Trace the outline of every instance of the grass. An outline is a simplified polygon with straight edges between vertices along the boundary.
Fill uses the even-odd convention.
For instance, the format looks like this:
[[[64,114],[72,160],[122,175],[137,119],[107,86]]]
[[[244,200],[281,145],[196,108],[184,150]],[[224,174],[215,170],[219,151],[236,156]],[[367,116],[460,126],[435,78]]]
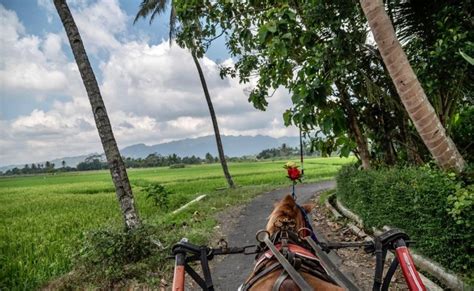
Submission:
[[[0,178],[0,289],[17,290],[29,290],[37,288],[49,281],[70,271],[73,266],[73,254],[77,253],[88,231],[108,227],[119,228],[123,225],[110,176],[109,171],[91,171],[37,176]],[[145,223],[163,227],[163,242],[173,242],[184,235],[196,242],[206,242],[216,223],[214,217],[214,213],[232,205],[243,203],[263,191],[289,184],[282,167],[285,162],[279,161],[230,163],[230,171],[237,185],[242,186],[235,190],[217,190],[225,187],[226,183],[219,164],[192,166],[180,169],[159,168],[133,169],[128,170],[141,218]],[[329,158],[314,158],[305,160],[306,182],[333,178],[340,167],[351,159]],[[173,193],[170,197],[170,208],[168,214],[145,199],[146,194],[141,190],[151,182],[159,182]],[[209,195],[204,199],[184,211],[172,216],[171,211],[204,193]]]

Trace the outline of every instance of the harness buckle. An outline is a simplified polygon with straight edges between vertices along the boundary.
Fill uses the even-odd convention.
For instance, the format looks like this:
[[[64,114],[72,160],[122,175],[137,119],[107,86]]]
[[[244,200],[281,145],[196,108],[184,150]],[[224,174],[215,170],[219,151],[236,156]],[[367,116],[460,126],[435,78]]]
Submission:
[[[298,237],[302,240],[307,237],[312,235],[313,233],[314,232],[310,229],[306,227],[303,227],[301,228],[297,231]]]

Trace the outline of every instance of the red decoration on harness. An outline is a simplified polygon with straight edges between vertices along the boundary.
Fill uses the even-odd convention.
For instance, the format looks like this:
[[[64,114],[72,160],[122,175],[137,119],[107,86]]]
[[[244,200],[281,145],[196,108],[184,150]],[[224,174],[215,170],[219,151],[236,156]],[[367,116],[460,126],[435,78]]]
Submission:
[[[318,257],[315,255],[310,251],[298,245],[294,244],[288,244],[288,251],[297,255],[298,256],[308,259],[312,260],[319,261]],[[270,250],[266,252],[263,255],[258,258],[254,268],[254,270],[256,270],[260,264],[264,261],[273,257],[273,254]],[[281,248],[281,244],[276,244],[275,246],[279,251]]]
[[[287,177],[294,182],[299,181],[301,182],[301,173],[296,164],[297,163],[291,162],[287,162],[284,167],[287,171],[288,176]]]
[[[298,168],[289,168],[287,169],[288,173],[288,177],[293,181],[298,180],[300,179],[301,173]]]

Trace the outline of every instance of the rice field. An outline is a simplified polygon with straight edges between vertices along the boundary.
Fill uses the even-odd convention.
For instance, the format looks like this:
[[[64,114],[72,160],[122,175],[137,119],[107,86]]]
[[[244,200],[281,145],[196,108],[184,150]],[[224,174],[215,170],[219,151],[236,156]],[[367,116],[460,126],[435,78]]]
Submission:
[[[76,172],[53,175],[44,175],[21,177],[0,177],[0,290],[26,290],[37,289],[47,282],[71,270],[73,262],[72,257],[78,250],[87,231],[111,226],[122,227],[122,222],[109,172],[105,171]],[[206,164],[178,169],[160,168],[132,169],[128,170],[140,216],[146,223],[159,224],[171,218],[170,214],[156,208],[150,201],[146,200],[142,187],[152,182],[159,182],[173,193],[170,197],[170,212],[202,194],[218,197],[222,203],[214,205],[205,215],[210,215],[230,205],[240,203],[261,191],[289,184],[283,166],[286,161],[253,162],[229,163],[230,171],[236,183],[240,188],[230,191],[220,191],[227,186],[219,164]],[[353,159],[329,158],[312,158],[305,161],[305,181],[332,179],[342,164],[349,163]],[[211,230],[214,225],[211,217],[206,224],[206,229]],[[205,199],[194,207],[207,207]],[[171,219],[187,219],[185,213],[177,217]]]

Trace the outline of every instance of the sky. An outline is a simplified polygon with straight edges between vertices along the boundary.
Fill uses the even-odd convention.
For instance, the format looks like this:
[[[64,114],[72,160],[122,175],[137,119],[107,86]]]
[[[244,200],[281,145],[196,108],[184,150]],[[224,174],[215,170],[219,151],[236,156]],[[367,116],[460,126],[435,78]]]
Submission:
[[[120,148],[139,143],[152,144],[213,134],[211,121],[196,69],[189,52],[175,45],[169,46],[167,15],[157,17],[151,25],[146,19],[132,25],[140,0],[72,0],[68,1],[96,75],[118,144]],[[100,142],[87,96],[62,25],[51,0],[0,0],[0,165],[40,162],[53,159],[102,151]],[[226,52],[224,40],[218,40],[211,47],[201,62],[208,84],[222,135],[267,135],[275,137],[298,135],[295,127],[284,127],[282,114],[292,104],[286,90],[278,90],[269,100],[269,108],[264,112],[256,110],[248,101],[247,94],[252,84],[240,84],[236,79],[220,79],[218,65],[224,63],[233,63]]]

